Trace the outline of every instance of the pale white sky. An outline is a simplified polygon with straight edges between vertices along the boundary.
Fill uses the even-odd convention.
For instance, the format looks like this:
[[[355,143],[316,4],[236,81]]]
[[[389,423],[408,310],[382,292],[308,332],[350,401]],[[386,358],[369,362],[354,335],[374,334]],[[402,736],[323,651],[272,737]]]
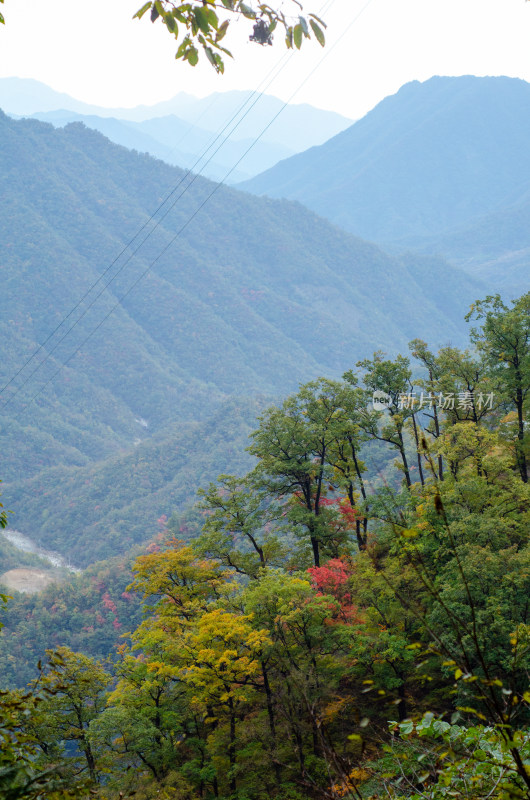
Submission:
[[[530,80],[530,4],[522,0],[372,0],[333,50],[329,49],[366,4],[366,0],[334,0],[324,16],[328,24],[328,46],[324,51],[316,44],[306,43],[269,87],[261,84],[283,53],[281,44],[265,49],[248,42],[249,26],[238,22],[232,39],[227,42],[236,56],[223,76],[217,76],[207,63],[194,69],[174,60],[175,45],[163,25],[130,19],[143,0],[6,0],[2,8],[7,23],[0,31],[0,77],[14,76],[34,78],[86,102],[106,106],[131,106],[157,103],[183,91],[200,96],[233,88],[253,89],[260,85],[269,93],[287,100],[315,66],[316,70],[293,100],[337,111],[355,119],[411,79],[425,80],[433,75],[507,75]],[[320,12],[325,0],[304,0],[305,11]],[[329,55],[319,67],[319,61],[327,51]]]

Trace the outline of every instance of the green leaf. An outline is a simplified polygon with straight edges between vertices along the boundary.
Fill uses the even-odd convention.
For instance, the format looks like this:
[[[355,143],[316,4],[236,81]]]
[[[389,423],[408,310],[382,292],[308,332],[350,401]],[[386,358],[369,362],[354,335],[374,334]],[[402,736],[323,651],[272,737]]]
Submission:
[[[186,37],[181,43],[177,50],[175,57],[177,59],[184,57],[187,50],[190,45],[190,41],[189,37]]]
[[[303,33],[301,24],[297,24],[293,30],[293,40],[295,45],[297,49],[301,48]]]
[[[210,30],[210,25],[206,9],[203,7],[196,7],[193,11],[196,22],[198,27],[203,33],[208,34]]]
[[[193,47],[188,50],[187,55],[186,57],[191,66],[195,66],[198,62],[199,58],[197,48]]]
[[[171,15],[172,14],[168,14],[164,16],[164,21],[169,31],[173,33],[177,30],[178,32],[177,24],[175,20]]]
[[[326,46],[325,45],[325,37],[323,32],[319,26],[315,23],[313,19],[310,20],[310,25],[317,40],[322,47]]]
[[[408,719],[398,725],[401,733],[406,735],[412,733],[414,729],[414,725],[412,721],[413,720]]]
[[[239,9],[243,15],[247,18],[251,19],[255,19],[256,17],[256,13],[248,6],[243,3],[239,6]]]
[[[151,3],[150,1],[146,3],[134,14],[133,19],[136,18],[140,19],[151,7]]]
[[[226,34],[229,25],[229,21],[225,20],[221,25],[218,30],[215,39],[216,43],[222,40]]]
[[[205,8],[206,15],[210,26],[217,30],[219,26],[219,21],[217,16],[214,10],[210,8]]]
[[[461,669],[460,668],[456,668],[454,675],[456,681],[457,680],[462,677],[463,673]]]
[[[299,20],[300,24],[302,28],[303,33],[306,38],[309,38],[310,35],[309,30],[306,19],[300,15]]]
[[[216,68],[217,68],[217,64],[214,55],[213,51],[209,47],[205,47],[204,50],[208,59],[212,65]]]
[[[315,20],[316,20],[317,23],[324,28],[327,28],[327,26],[325,22],[320,18],[317,15],[310,13],[309,16],[310,17]]]

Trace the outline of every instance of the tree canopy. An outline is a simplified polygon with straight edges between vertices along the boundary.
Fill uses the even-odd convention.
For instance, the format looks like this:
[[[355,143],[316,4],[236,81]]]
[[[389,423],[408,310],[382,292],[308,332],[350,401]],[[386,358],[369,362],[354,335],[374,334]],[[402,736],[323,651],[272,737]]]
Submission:
[[[126,796],[178,800],[362,800],[386,796],[395,800],[487,800],[530,800],[530,639],[529,635],[530,489],[520,465],[528,456],[528,340],[524,338],[526,298],[508,306],[490,298],[474,307],[481,326],[473,330],[474,351],[445,348],[433,353],[420,338],[411,342],[412,360],[376,353],[345,374],[343,381],[316,379],[261,415],[249,449],[257,461],[246,476],[223,475],[200,492],[192,529],[176,515],[134,564],[132,584],[103,587],[102,604],[120,630],[126,612],[118,597],[139,596],[144,606],[143,622],[130,615],[131,631],[106,662],[63,646],[52,652],[28,695],[13,690],[2,695],[9,759],[18,752],[25,771],[7,773],[24,787],[25,774],[40,780],[49,771],[72,790],[111,800]],[[496,349],[499,336],[516,340],[521,383],[515,372],[513,348]],[[519,439],[519,399],[525,426]],[[28,613],[19,614],[27,633]],[[1,635],[8,644],[9,624]]]
[[[149,0],[134,14],[138,19],[147,14],[152,22],[160,21],[177,42],[176,58],[185,61],[194,66],[198,63],[200,49],[217,72],[224,72],[224,56],[233,56],[225,46],[225,38],[234,19],[240,17],[249,21],[251,30],[249,40],[261,45],[271,45],[276,28],[282,29],[287,48],[300,49],[304,40],[314,38],[321,46],[325,46],[325,22],[312,12],[304,16],[300,13],[303,9],[298,0],[289,0],[287,9],[283,2],[278,8],[265,3],[242,2],[244,0],[205,0],[181,3],[170,0]]]

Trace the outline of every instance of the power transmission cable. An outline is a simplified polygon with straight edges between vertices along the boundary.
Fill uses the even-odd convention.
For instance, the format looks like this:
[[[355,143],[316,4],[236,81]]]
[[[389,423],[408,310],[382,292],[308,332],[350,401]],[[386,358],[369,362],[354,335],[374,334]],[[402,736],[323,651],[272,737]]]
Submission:
[[[261,96],[260,88],[266,81],[265,90],[276,79],[293,55],[285,52],[282,57],[243,103],[194,163],[186,172],[174,188],[159,205],[140,229],[124,247],[66,316],[60,321],[46,339],[34,352],[4,386],[0,390],[0,398],[5,391],[54,336],[66,321],[70,318],[99,283],[108,273],[121,257],[132,245],[137,238],[154,219],[157,214],[200,163],[217,140],[221,138],[226,131],[255,95],[257,97],[198,171],[196,177],[200,174],[219,150],[223,146],[259,100]],[[162,221],[195,180],[195,177],[185,188],[168,209],[159,219],[136,248],[128,257],[123,265],[96,296],[81,315],[59,340],[11,396],[0,407],[0,412],[7,406],[48,359],[70,332],[84,317],[110,284],[121,272],[145,242],[159,226]],[[321,14],[326,13],[336,0],[327,0],[320,11]],[[277,69],[277,75],[273,74]],[[241,163],[242,157],[237,163]]]
[[[189,170],[168,197],[172,196],[182,184],[186,178],[192,174],[192,178],[182,191],[164,211],[141,241],[130,253],[121,266],[109,280],[103,286],[80,315],[47,352],[45,358],[39,362],[26,378],[17,388],[11,396],[7,398],[0,408],[0,412],[4,410],[27,384],[33,376],[49,359],[58,347],[87,314],[110,285],[121,273],[145,243],[160,225],[177,203],[201,175],[200,171],[194,174]],[[205,168],[228,139],[231,134],[245,118],[252,109],[260,100],[260,95],[255,91],[252,95],[257,95],[252,103],[234,127],[220,143],[202,166],[201,170]],[[101,275],[82,299],[85,299],[100,281]],[[251,148],[250,146],[238,161],[236,165],[240,163]],[[112,266],[116,263],[120,256],[112,261]],[[273,76],[266,87],[278,76]],[[147,223],[141,228],[140,233],[146,227]],[[234,165],[227,175],[231,173],[235,167]],[[130,247],[130,243],[120,254]],[[198,162],[203,158],[204,154],[199,157]],[[132,241],[136,239],[139,234],[136,234]],[[104,272],[108,273],[110,267]],[[62,323],[55,328],[60,328]],[[222,180],[226,180],[227,174]],[[78,308],[82,301],[77,304]]]
[[[160,225],[163,220],[200,175],[205,168],[261,98],[261,87],[266,90],[279,75],[292,57],[293,53],[285,52],[280,59],[234,114],[176,185],[131,240],[122,249],[109,266],[97,279],[73,308],[54,329],[45,340],[12,377],[0,390],[0,397],[5,391],[53,337],[55,334],[80,306],[98,284],[145,229],[154,219],[156,215],[191,174],[195,175],[181,193],[163,213],[143,239],[129,255],[123,264],[97,294],[83,312],[53,346],[13,393],[0,407],[0,412],[4,410],[27,384],[32,377],[47,361],[57,348],[86,315],[105,291]],[[252,103],[196,173],[195,169],[218,139],[220,139],[233,122],[249,103]],[[319,13],[326,13],[336,0],[327,0]],[[240,164],[251,146],[236,163]],[[224,182],[235,166],[222,178]]]
[[[340,36],[308,74],[250,145],[243,154],[223,177],[222,181],[216,184],[211,192],[176,233],[169,242],[100,321],[73,352],[34,395],[23,410],[27,409],[80,350],[112,314],[135,287],[169,249],[216,192],[220,189],[226,180],[271,126],[274,122],[331,53],[342,40],[373,0],[368,0],[352,21],[348,25]],[[193,180],[189,185],[191,186],[195,179],[200,176],[195,175]],[[330,5],[335,1],[331,0]],[[293,53],[288,56],[292,57]]]
[[[45,357],[31,372],[15,391],[0,407],[0,413],[27,384],[32,377],[47,361],[60,344],[86,315],[106,289],[110,285],[159,226],[163,220],[190,187],[205,168],[261,98],[260,88],[265,84],[264,89],[268,88],[283,70],[294,54],[286,52],[230,119],[166,197],[139,230],[125,246],[66,316],[60,321],[49,335],[4,386],[0,390],[0,398],[5,391],[54,336],[61,327],[73,314],[129,248],[188,177],[192,174],[214,144],[226,131],[249,102],[253,102],[205,162],[180,194],[156,222],[140,243],[129,255],[118,271],[110,279],[98,293],[85,310],[47,353]],[[243,159],[253,146],[252,144],[243,155],[224,177],[221,183],[225,181],[228,176]],[[321,14],[326,13],[336,0],[326,0],[320,11]],[[259,141],[264,131],[254,141]],[[285,103],[278,114],[285,108]]]
[[[216,184],[212,190],[199,206],[175,234],[169,242],[156,257],[131,285],[128,289],[64,362],[59,367],[37,392],[33,396],[23,410],[27,410],[45,389],[97,331],[143,278],[169,249],[212,197],[221,187],[230,175],[262,137],[289,104],[325,61],[344,38],[373,0],[367,0],[364,6],[347,26],[339,37],[307,75],[250,145],[232,167],[228,171],[220,182]],[[199,175],[195,175],[192,181],[186,188],[190,187]],[[268,85],[277,77],[273,76]],[[333,4],[334,0],[330,0],[329,6]],[[288,61],[294,54],[290,53]],[[285,65],[283,65],[278,74],[282,71]],[[17,392],[12,396],[16,396]],[[6,403],[0,410],[4,408]]]
[[[47,337],[6,383],[0,390],[0,398],[5,391],[46,346],[58,331],[83,303],[95,288],[104,278],[112,268],[127,251],[141,234],[154,220],[156,216],[200,163],[214,144],[225,132],[254,96],[259,93],[259,88],[266,79],[266,77],[245,101],[196,160],[192,166],[187,170],[176,185],[165,197],[148,219],[120,251],[105,270],[87,290],[80,299],[55,327]],[[0,407],[0,411],[15,397],[19,390],[25,386],[27,382],[47,359],[47,356],[37,367],[11,397]],[[227,136],[206,162],[201,166],[198,174],[205,168],[221,146],[227,141],[234,128]],[[140,245],[141,246],[157,228],[164,217],[162,217],[152,228]],[[285,58],[285,54],[269,73],[267,77],[278,67]],[[51,351],[47,351],[49,356],[64,339],[60,339]],[[253,107],[254,102],[241,118],[240,123]],[[126,264],[139,248],[137,248],[125,263]],[[74,324],[68,332],[80,321],[81,317]],[[94,304],[92,302],[86,311]],[[99,299],[100,293],[95,299]]]
[[[38,363],[25,379],[5,401],[0,408],[0,412],[4,410],[27,384],[35,374],[44,365],[59,346],[88,313],[110,285],[123,271],[133,257],[137,254],[144,244],[158,228],[170,212],[198,178],[202,177],[200,172],[194,173],[189,170],[169,195],[170,198],[191,174],[192,178],[166,208],[140,242],[132,250],[119,268],[102,287],[93,298],[84,310],[47,352],[43,360]],[[200,169],[204,169],[227,140],[230,135],[244,119],[260,99],[259,93],[252,104],[223,141],[222,140]],[[101,280],[103,276],[100,276],[79,302],[73,310],[77,309]],[[114,266],[124,252],[131,247],[130,242],[114,260],[104,274],[108,274],[109,270]],[[133,238],[133,243],[154,217],[148,221]],[[63,321],[57,325],[54,334],[73,313],[72,310]],[[43,348],[52,335],[40,346],[39,350]],[[238,164],[245,157],[246,153],[239,159]],[[166,201],[159,206],[158,211],[162,208]],[[199,161],[203,158],[201,154]]]

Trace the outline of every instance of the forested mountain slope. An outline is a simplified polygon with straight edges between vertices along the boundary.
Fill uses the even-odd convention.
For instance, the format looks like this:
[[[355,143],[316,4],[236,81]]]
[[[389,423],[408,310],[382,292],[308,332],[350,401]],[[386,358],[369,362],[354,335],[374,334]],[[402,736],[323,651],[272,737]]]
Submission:
[[[530,247],[525,216],[530,188],[530,155],[527,144],[530,131],[530,85],[522,80],[503,77],[487,77],[435,77],[423,83],[415,82],[403,86],[398,93],[385,99],[361,120],[321,146],[294,156],[241,186],[257,194],[296,199],[355,234],[393,248],[421,247],[424,252],[443,254],[483,275],[494,288],[508,287],[521,292],[527,287],[516,268],[506,276],[506,258],[513,261],[513,251]],[[491,260],[500,263],[488,270],[484,265]]]
[[[340,382],[317,377],[262,414],[251,437],[252,471],[202,485],[198,504],[190,512],[161,520],[159,534],[144,551],[91,566],[84,574],[31,598],[16,598],[0,610],[0,710],[4,796],[34,799],[41,786],[47,799],[80,798],[162,800],[365,800],[530,799],[530,650],[528,643],[530,536],[529,432],[530,374],[530,295],[509,304],[494,296],[474,304],[468,350],[446,347],[433,352],[421,337],[412,344],[411,357],[375,355],[357,364]],[[382,448],[389,468],[388,481],[363,458],[366,447]],[[372,400],[376,389],[388,396],[382,409]],[[430,394],[428,416],[419,391]]]
[[[48,542],[64,536],[46,526],[46,516],[65,512],[58,488],[64,479],[46,470],[83,468],[124,454],[145,437],[213,416],[227,396],[279,395],[318,373],[339,375],[353,360],[381,347],[392,353],[403,347],[421,324],[435,343],[460,340],[463,329],[460,319],[471,301],[484,293],[481,286],[440,261],[390,258],[372,245],[357,240],[297,204],[262,199],[222,187],[212,195],[216,185],[199,178],[163,219],[159,213],[155,232],[142,247],[140,238],[134,240],[135,255],[127,265],[120,251],[144,225],[142,236],[152,228],[148,218],[180,180],[190,183],[182,171],[110,143],[103,136],[76,123],[60,130],[33,120],[15,121],[0,115],[2,149],[0,234],[3,241],[0,380],[3,387],[41,343],[39,355],[7,388],[2,397],[12,401],[2,406],[0,418],[6,505],[36,523],[37,515],[24,492],[33,478],[57,484],[47,500],[39,492],[38,529],[26,532]],[[81,513],[71,538],[79,538],[90,524]],[[101,276],[116,278],[106,290],[89,288]],[[55,328],[85,294],[81,305],[55,334]],[[32,370],[57,345],[51,357],[34,376]],[[68,328],[79,319],[77,326],[61,341]]]
[[[528,191],[520,200],[507,207],[480,217],[472,222],[438,235],[416,239],[413,244],[415,250],[422,253],[440,252],[453,263],[484,282],[492,291],[500,291],[506,296],[515,297],[529,285],[530,237],[528,222],[530,215],[530,195]]]
[[[245,450],[257,415],[263,410],[266,400],[261,398],[254,400],[227,401],[205,422],[173,423],[135,447],[108,458],[79,467],[61,465],[53,466],[28,479],[1,485],[5,496],[9,496],[10,508],[17,509],[12,524],[27,531],[38,532],[50,547],[63,553],[77,566],[82,567],[115,554],[126,554],[135,545],[146,542],[159,531],[159,519],[196,501],[197,487],[229,469],[241,474],[251,466],[252,458]]]

